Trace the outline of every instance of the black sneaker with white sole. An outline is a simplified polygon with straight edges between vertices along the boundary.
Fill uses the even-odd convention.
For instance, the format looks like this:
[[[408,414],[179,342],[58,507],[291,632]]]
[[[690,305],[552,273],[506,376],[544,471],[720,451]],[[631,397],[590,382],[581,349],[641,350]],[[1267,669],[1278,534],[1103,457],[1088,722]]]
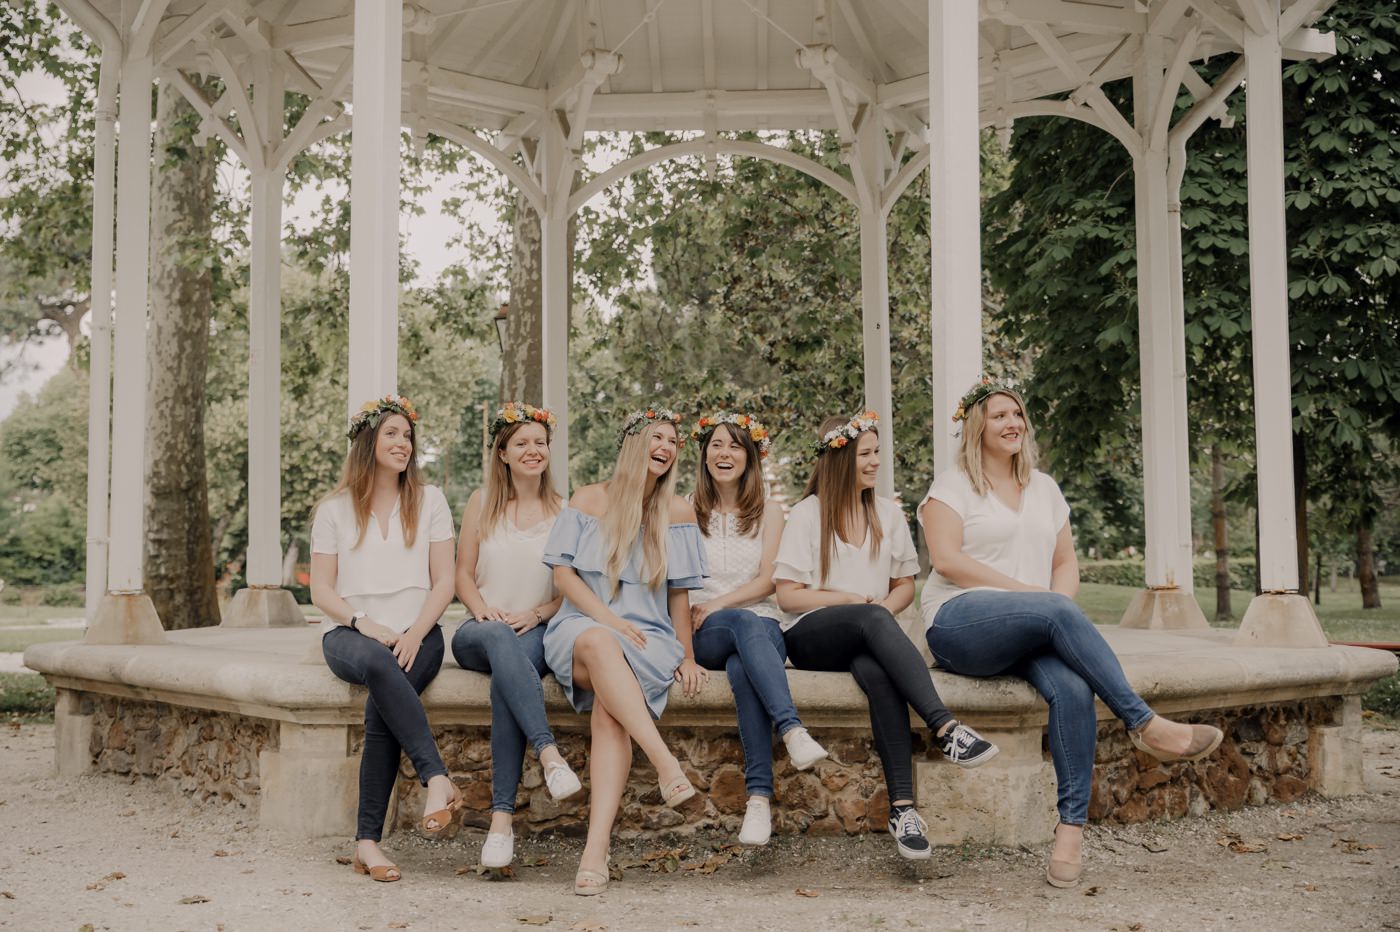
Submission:
[[[980,766],[995,757],[1000,752],[996,745],[986,740],[971,728],[955,720],[943,735],[935,739],[940,751],[951,762],[965,768],[974,768]]]
[[[892,809],[888,824],[888,830],[896,840],[899,855],[907,859],[927,859],[931,857],[931,846],[926,835],[927,825],[912,805]]]

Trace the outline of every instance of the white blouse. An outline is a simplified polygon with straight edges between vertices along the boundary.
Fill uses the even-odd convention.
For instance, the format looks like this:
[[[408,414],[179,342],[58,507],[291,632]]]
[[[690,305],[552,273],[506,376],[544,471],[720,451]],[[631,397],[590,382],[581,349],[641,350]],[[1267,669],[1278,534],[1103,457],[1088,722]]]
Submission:
[[[1058,535],[1069,519],[1070,509],[1055,481],[1045,473],[1035,470],[1022,494],[1019,510],[1013,510],[993,493],[979,494],[960,467],[952,467],[937,476],[920,505],[932,500],[940,501],[952,509],[963,521],[963,542],[961,552],[1003,574],[1026,584],[1048,588],[1052,580],[1053,557]],[[968,591],[932,570],[921,594],[921,613],[927,630],[942,604]]]
[[[821,579],[820,503],[816,496],[809,496],[793,507],[789,515],[777,556],[774,578],[792,580],[820,590],[849,592],[881,600],[889,594],[889,580],[915,576],[919,570],[917,555],[908,524],[899,505],[891,499],[875,497],[876,510],[882,529],[882,541],[878,551],[871,553],[868,546],[869,536],[859,546],[848,543],[837,537],[834,555],[827,578]],[[783,622],[784,631],[795,625],[808,613],[797,614],[787,613]]]
[[[704,587],[691,594],[691,604],[699,604],[727,594],[755,579],[762,559],[763,543],[761,522],[746,536],[738,532],[738,515],[711,511],[707,534],[703,536],[710,576],[706,577]],[[781,620],[782,615],[771,595],[759,601],[738,607],[744,608],[764,617]]]
[[[311,532],[312,553],[334,554],[337,558],[336,592],[356,610],[365,612],[372,620],[400,633],[410,629],[430,592],[429,544],[454,539],[454,523],[446,498],[437,486],[424,486],[422,492],[417,530],[412,547],[405,544],[400,516],[400,502],[396,500],[384,529],[372,514],[362,540],[358,542],[353,504],[347,490],[325,501],[316,509]],[[321,622],[322,636],[338,626],[328,617]]]
[[[508,612],[527,611],[556,597],[552,568],[543,562],[545,544],[557,518],[553,514],[522,531],[504,514],[488,538],[480,540],[475,575],[475,582],[487,606]]]

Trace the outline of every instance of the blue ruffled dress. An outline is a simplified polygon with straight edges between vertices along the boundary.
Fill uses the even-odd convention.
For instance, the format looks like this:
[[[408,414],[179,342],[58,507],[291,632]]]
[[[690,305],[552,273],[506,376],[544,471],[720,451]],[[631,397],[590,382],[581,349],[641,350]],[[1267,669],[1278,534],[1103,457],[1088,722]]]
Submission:
[[[575,687],[572,678],[574,641],[589,627],[601,627],[613,632],[641,686],[653,718],[661,717],[675,673],[685,655],[672,626],[667,603],[668,589],[701,589],[707,572],[703,540],[696,523],[671,524],[668,529],[666,585],[653,591],[646,585],[641,574],[642,548],[639,538],[620,577],[620,587],[616,597],[612,596],[602,531],[595,518],[567,506],[560,511],[545,546],[543,562],[551,566],[572,567],[593,592],[618,615],[636,625],[646,635],[646,648],[639,648],[620,633],[590,618],[566,598],[549,623],[543,639],[546,662],[577,712],[589,711],[593,703],[593,691]]]

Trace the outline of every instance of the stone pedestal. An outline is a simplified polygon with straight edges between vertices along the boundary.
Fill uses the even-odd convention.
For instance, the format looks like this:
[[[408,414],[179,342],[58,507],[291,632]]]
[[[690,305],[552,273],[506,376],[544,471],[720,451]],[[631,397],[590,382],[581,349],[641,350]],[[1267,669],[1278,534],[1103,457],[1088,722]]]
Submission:
[[[1361,708],[1359,696],[1349,696],[1342,699],[1335,722],[1330,725],[1313,727],[1309,734],[1309,788],[1324,796],[1333,797],[1362,794],[1364,790],[1363,753],[1361,731]]]
[[[1133,629],[1174,630],[1208,629],[1209,625],[1194,595],[1177,588],[1151,588],[1138,592],[1120,620],[1119,627]]]
[[[58,689],[56,693],[55,716],[55,768],[58,776],[72,776],[88,774],[95,769],[92,750],[93,712],[91,699],[86,694],[67,689]]]
[[[1327,647],[1329,642],[1318,621],[1309,598],[1296,593],[1264,593],[1251,600],[1234,641],[1234,646],[1291,647],[1304,648]]]
[[[225,611],[220,627],[255,628],[304,626],[306,622],[303,612],[290,591],[279,587],[250,587],[238,591]]]
[[[354,836],[358,795],[359,756],[350,756],[349,727],[344,725],[300,725],[284,721],[280,726],[279,750],[259,753],[261,787],[260,825],[303,836]]]
[[[929,839],[935,845],[958,845],[968,840],[1007,846],[1042,843],[1054,839],[1056,789],[1052,764],[1042,752],[1042,728],[1035,726],[1009,730],[978,729],[979,733],[1000,747],[998,757],[974,770],[964,770],[940,758],[915,761],[916,804],[929,825]]]
[[[100,602],[93,621],[83,637],[83,643],[91,645],[117,645],[162,644],[169,643],[153,604],[145,593],[117,594],[108,593]]]

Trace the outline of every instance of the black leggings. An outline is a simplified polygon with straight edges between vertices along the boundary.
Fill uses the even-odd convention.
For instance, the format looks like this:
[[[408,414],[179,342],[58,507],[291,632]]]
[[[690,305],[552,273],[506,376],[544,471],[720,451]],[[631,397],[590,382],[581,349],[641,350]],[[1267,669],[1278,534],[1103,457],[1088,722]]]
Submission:
[[[890,801],[913,799],[912,741],[907,706],[925,722],[933,735],[953,717],[934,689],[928,668],[917,650],[888,609],[871,603],[825,607],[809,613],[785,633],[788,654],[795,668],[822,671],[849,671],[867,697],[874,741],[883,766]]]

